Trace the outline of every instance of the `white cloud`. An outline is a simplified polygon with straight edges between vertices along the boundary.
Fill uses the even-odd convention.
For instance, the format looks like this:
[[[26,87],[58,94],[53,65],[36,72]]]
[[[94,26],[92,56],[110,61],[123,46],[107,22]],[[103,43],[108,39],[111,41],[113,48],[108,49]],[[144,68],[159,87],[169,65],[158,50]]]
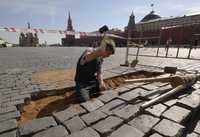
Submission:
[[[200,14],[200,7],[191,7],[193,8],[186,9],[186,15],[191,15]]]

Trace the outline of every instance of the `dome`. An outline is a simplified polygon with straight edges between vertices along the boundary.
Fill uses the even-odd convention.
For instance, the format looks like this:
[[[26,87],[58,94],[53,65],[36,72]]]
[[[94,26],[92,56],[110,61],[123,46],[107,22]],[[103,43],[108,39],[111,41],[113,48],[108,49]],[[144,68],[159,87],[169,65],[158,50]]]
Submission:
[[[156,19],[161,18],[161,16],[157,15],[156,15],[154,11],[152,11],[144,17],[141,21],[141,22],[145,22]]]

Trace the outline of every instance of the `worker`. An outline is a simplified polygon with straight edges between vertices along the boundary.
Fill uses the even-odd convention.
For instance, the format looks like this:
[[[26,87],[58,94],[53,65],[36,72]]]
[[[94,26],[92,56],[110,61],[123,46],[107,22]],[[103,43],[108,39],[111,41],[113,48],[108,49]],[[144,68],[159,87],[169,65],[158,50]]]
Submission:
[[[114,41],[110,38],[104,35],[99,47],[95,49],[94,48],[85,50],[79,59],[77,65],[75,79],[76,87],[76,91],[80,102],[84,102],[89,100],[91,97],[100,95],[100,90],[102,90],[106,88],[103,80],[102,73],[102,67],[103,59],[115,53],[115,45]]]

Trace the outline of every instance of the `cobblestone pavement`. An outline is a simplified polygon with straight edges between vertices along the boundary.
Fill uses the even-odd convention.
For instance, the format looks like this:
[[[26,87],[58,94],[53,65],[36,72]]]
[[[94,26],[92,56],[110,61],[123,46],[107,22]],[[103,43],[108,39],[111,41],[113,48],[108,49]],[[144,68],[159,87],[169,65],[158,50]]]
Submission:
[[[95,100],[93,101],[89,101],[83,104],[77,104],[70,107],[63,111],[56,113],[51,116],[38,119],[22,124],[18,125],[17,120],[19,119],[22,106],[29,103],[31,97],[38,93],[55,90],[59,90],[55,83],[42,84],[34,83],[31,78],[32,74],[38,71],[63,68],[75,68],[77,59],[84,48],[6,48],[4,49],[0,49],[0,91],[0,137],[15,137],[20,136],[25,137],[29,136],[38,137],[69,137],[107,137],[119,137],[124,136],[129,137],[136,137],[149,136],[153,137],[166,136],[179,136],[196,137],[200,136],[200,119],[197,114],[198,114],[200,106],[200,83],[195,84],[191,93],[191,90],[185,91],[183,95],[179,95],[165,102],[156,105],[151,108],[146,109],[143,113],[139,111],[139,106],[145,102],[148,98],[148,94],[154,92],[155,89],[170,88],[169,85],[165,85],[158,83],[142,83],[138,85],[128,85],[115,91],[109,91]],[[117,50],[117,54],[104,62],[105,69],[104,74],[105,77],[110,77],[140,70],[157,71],[164,71],[158,67],[171,66],[178,66],[178,68],[186,70],[199,70],[200,66],[200,62],[197,60],[173,59],[139,57],[139,63],[142,64],[133,69],[118,67],[120,63],[124,63],[125,49],[123,48]],[[61,89],[73,86],[73,84],[66,83]],[[151,66],[158,66],[156,67],[149,67]]]
[[[25,71],[37,71],[53,69],[66,68],[75,68],[76,66],[77,59],[78,59],[80,55],[86,48],[75,47],[61,48],[51,47],[53,48],[1,48],[0,51],[0,68],[1,72],[4,71],[27,70]],[[162,67],[166,65],[173,65],[177,66],[181,68],[191,68],[191,64],[193,68],[199,68],[200,65],[198,60],[175,59],[167,58],[161,58],[143,57],[139,57],[139,63],[145,65],[149,65],[158,66]],[[125,48],[117,48],[116,55],[112,56],[105,60],[104,65],[106,69],[111,68],[115,66],[119,66],[120,63],[124,63],[126,50]],[[140,54],[151,55],[156,55],[156,48],[150,48],[152,49],[143,48],[145,49],[140,49]],[[192,50],[191,56],[195,58],[200,59],[200,49],[196,49],[198,50]],[[188,49],[180,49],[180,56],[185,57],[187,57],[188,51]],[[169,55],[174,56],[176,55],[176,50],[178,49],[169,49]],[[164,56],[166,51],[162,48],[161,47],[159,54],[160,56]],[[135,48],[131,48],[129,52],[133,54],[137,51]],[[130,61],[131,61],[136,57],[130,57]]]

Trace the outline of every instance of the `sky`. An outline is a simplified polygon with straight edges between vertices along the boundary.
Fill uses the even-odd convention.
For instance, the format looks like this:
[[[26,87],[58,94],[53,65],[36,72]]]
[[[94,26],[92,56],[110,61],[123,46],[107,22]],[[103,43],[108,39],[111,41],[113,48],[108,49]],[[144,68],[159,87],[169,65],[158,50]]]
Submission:
[[[147,14],[152,10],[151,3],[155,4],[153,8],[156,14],[158,14],[163,17],[178,16],[182,16],[192,14],[200,14],[200,0],[0,0],[0,27],[10,27],[23,28],[27,27],[27,22],[30,22],[32,28],[36,28],[53,29],[66,30],[67,24],[68,12],[70,12],[72,19],[73,26],[76,31],[90,32],[96,30],[105,24],[109,26],[109,28],[118,28],[123,30],[128,23],[129,17],[133,10],[136,18],[136,22],[138,22]],[[43,34],[39,34],[40,43],[44,43],[46,40],[48,44],[57,43],[61,43],[61,39],[64,35]],[[7,41],[13,43],[18,43],[18,34],[9,32],[0,32],[0,36]]]

